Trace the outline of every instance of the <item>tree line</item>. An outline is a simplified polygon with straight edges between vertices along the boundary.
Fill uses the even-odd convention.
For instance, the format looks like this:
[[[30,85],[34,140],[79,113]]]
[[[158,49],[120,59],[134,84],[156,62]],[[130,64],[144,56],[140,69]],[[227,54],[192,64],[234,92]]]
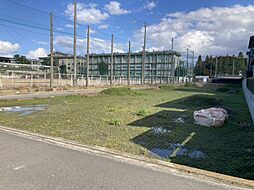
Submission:
[[[246,72],[247,68],[247,57],[246,59],[241,51],[237,56],[234,55],[230,56],[230,55],[214,57],[212,56],[206,56],[205,60],[202,60],[202,56],[200,54],[199,56],[195,66],[193,70],[194,75],[199,75],[213,77],[216,75],[238,75],[243,74]]]

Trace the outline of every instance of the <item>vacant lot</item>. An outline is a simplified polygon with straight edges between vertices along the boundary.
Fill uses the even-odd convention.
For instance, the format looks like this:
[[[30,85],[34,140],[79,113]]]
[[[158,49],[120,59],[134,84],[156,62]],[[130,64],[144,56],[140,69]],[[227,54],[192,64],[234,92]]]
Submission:
[[[130,153],[163,159],[171,162],[245,178],[254,179],[254,127],[250,126],[250,116],[240,86],[213,86],[199,87],[189,85],[176,87],[170,86],[162,86],[158,88],[143,90],[130,90],[126,88],[104,90],[99,96],[78,96],[58,97],[46,99],[40,99],[21,101],[4,101],[0,102],[0,107],[13,106],[25,106],[29,108],[32,105],[41,105],[39,110],[24,112],[18,112],[20,107],[16,107],[15,113],[7,112],[0,112],[0,124],[6,126],[13,127],[29,131],[72,140],[82,143],[92,145],[97,145]],[[193,111],[203,108],[208,108],[213,106],[226,108],[230,114],[229,118],[224,126],[217,128],[211,128],[199,126],[193,123]]]

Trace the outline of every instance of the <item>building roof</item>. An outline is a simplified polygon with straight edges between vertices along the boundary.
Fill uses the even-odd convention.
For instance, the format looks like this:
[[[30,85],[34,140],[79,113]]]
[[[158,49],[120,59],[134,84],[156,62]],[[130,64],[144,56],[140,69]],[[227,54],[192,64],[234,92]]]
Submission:
[[[54,57],[55,58],[70,59],[74,59],[74,56],[71,54],[60,52],[57,51],[53,53]],[[83,56],[77,56],[78,59],[85,59],[85,57]],[[48,57],[40,57],[39,59],[49,58],[50,56],[50,54],[48,54]]]
[[[173,54],[179,57],[182,55],[179,52],[175,51],[166,50],[164,51],[146,51],[146,54],[152,55],[151,54],[159,55],[164,54],[168,55],[169,54]],[[72,59],[75,57],[71,54],[60,52],[54,52],[54,58]],[[111,56],[111,54],[109,53],[101,53],[99,54],[93,53],[88,56],[95,57],[100,57]],[[128,53],[124,53],[114,52],[114,56],[118,56],[116,55],[123,56],[128,56]],[[131,52],[131,55],[142,55],[142,52]],[[77,56],[78,59],[85,59],[85,57],[83,56]],[[47,56],[50,57],[50,54]],[[38,59],[42,59],[44,58],[40,58]]]
[[[0,57],[0,60],[14,60],[14,58],[10,57]]]
[[[28,59],[29,61],[33,61],[33,62],[37,61],[41,61],[38,59]]]
[[[146,51],[146,54],[151,54],[149,55],[153,54],[158,55],[166,53],[164,54],[170,54],[174,53],[173,54],[180,57],[182,55],[179,52],[175,51],[166,50],[164,51]],[[98,57],[102,56],[100,57],[107,56],[111,56],[111,54],[109,53],[103,53],[99,54],[93,53],[94,54],[90,54],[90,56],[100,56]],[[114,52],[114,56],[118,55],[127,56],[128,56],[128,53],[124,53]],[[142,55],[142,52],[131,52],[131,55]]]

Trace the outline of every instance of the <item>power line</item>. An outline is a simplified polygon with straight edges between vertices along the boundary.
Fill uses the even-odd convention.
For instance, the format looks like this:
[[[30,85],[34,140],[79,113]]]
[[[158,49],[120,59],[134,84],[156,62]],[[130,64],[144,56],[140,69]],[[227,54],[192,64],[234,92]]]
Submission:
[[[11,16],[6,14],[0,13],[0,15],[1,15],[17,20],[24,21],[24,22],[33,24],[37,25],[41,25],[41,22],[39,23],[34,22],[24,19],[17,17]],[[45,17],[44,16],[42,20],[44,20]],[[46,25],[45,27],[47,27]]]
[[[29,32],[40,34],[49,36],[48,35],[50,34],[42,33],[37,31],[29,30],[26,29],[13,26],[1,23],[0,24],[0,25],[10,28],[14,28],[15,29],[24,31]]]
[[[51,30],[48,28],[38,26],[29,24],[26,24],[10,20],[0,18],[0,21],[13,24],[22,26],[27,27],[28,27],[40,30],[49,31]],[[73,35],[73,33],[66,32],[60,31],[53,31],[56,33],[69,35]],[[78,35],[77,33],[77,36],[84,38],[86,38],[82,35]]]
[[[49,13],[45,11],[32,7],[18,2],[11,0],[5,0],[11,2],[12,3],[26,8],[29,9],[39,12],[43,14],[47,14],[48,16]]]
[[[43,30],[49,31],[48,30],[50,29],[42,27],[34,25],[26,24],[14,21],[0,18],[0,22],[1,21],[14,24],[24,26],[38,29]]]
[[[28,31],[24,34],[22,36],[16,35],[19,36],[19,39],[15,41],[15,43],[19,43],[22,39],[26,39],[25,38],[28,34],[32,32],[32,30]],[[19,20],[23,20],[27,22],[26,20],[22,19],[20,19],[16,17],[9,16],[9,17],[14,18]],[[45,18],[44,16],[43,19],[39,20],[40,23],[42,23],[42,22]],[[40,24],[36,23],[34,24],[38,25]],[[7,14],[6,16],[8,16]]]
[[[32,23],[33,24],[26,24],[19,22],[0,18],[1,21],[13,24],[40,30],[49,31],[50,31],[49,28],[48,28],[44,26],[40,26],[40,24],[25,20],[26,19],[22,19],[18,18],[18,20],[24,20],[24,21]],[[47,15],[49,15],[50,14],[46,11],[35,8],[18,2],[11,0],[5,0],[11,3],[25,8]],[[45,35],[49,35],[48,34],[40,33],[36,31],[23,29],[24,28],[20,28],[8,25],[6,25],[4,26],[15,28],[19,30],[41,34]],[[71,23],[73,23],[73,21],[57,15],[54,15],[54,18],[58,19]],[[114,37],[119,40],[123,42],[126,46],[126,48],[128,44],[128,40],[115,35]],[[62,31],[59,31],[55,30],[54,32],[56,33],[68,35],[73,35],[73,33],[66,32]],[[92,29],[102,34],[111,36],[111,33],[107,32],[103,32],[99,30],[95,29]],[[137,20],[144,22],[144,20],[137,17],[133,15],[129,14],[131,16]],[[86,27],[87,26],[83,24],[78,22],[76,23],[79,24],[77,25]],[[137,46],[141,46],[141,44],[134,42],[132,42],[132,44],[136,44]],[[83,35],[81,35],[77,34],[78,37],[87,38]],[[11,17],[13,18],[15,17],[9,16],[7,17]],[[17,19],[16,17],[15,19]],[[100,43],[102,43],[101,41]]]
[[[43,14],[49,15],[50,14],[46,11],[35,8],[18,2],[11,0],[5,0],[8,1],[19,6],[39,12]],[[66,21],[67,22],[72,23],[74,22],[65,18],[54,14],[54,18],[55,18]],[[121,41],[127,44],[128,44],[128,40],[121,38],[115,35],[114,34],[114,38],[116,38]],[[100,30],[92,29],[98,32],[103,34],[108,35],[109,35],[110,37],[111,33],[99,31]],[[54,32],[63,34],[72,35],[73,35],[73,34],[65,32],[59,31],[54,31]],[[144,20],[137,17],[133,15],[129,14],[131,16],[136,19],[140,21],[145,22]],[[34,28],[39,29],[45,30],[49,31],[49,29],[42,28],[44,29],[34,26],[33,26]],[[87,26],[79,22],[76,23],[80,26],[87,27]],[[82,37],[84,36],[78,35],[76,36]],[[133,42],[133,44],[138,44],[135,42]],[[20,18],[19,20],[21,20]],[[139,43],[138,45],[140,45]]]
[[[5,25],[0,23],[0,25],[4,26],[4,29],[5,27],[7,32],[15,41],[17,41],[16,37],[13,36],[11,32],[7,29],[7,26],[6,28],[5,26]]]

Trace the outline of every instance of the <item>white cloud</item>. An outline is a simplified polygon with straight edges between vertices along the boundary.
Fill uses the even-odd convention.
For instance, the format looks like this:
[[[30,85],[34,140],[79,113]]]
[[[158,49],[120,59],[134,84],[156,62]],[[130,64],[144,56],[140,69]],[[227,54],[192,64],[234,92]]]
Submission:
[[[153,9],[157,6],[156,3],[157,2],[151,1],[147,2],[147,3],[144,7],[144,9],[152,10]]]
[[[66,24],[65,27],[68,28],[73,28],[75,27],[71,24]]]
[[[110,53],[111,51],[111,42],[98,38],[91,38],[90,41],[90,52],[93,53]],[[56,46],[58,46],[71,53],[72,53],[73,45],[73,38],[68,36],[58,36],[57,38],[56,36],[55,42]],[[86,39],[82,38],[77,38],[77,52],[80,54],[84,54],[84,53],[86,49]],[[117,52],[122,52],[126,51],[127,47],[127,44],[114,43],[114,51]]]
[[[48,45],[48,42],[42,41],[36,41],[37,44],[42,45]]]
[[[102,24],[97,27],[100,29],[108,29],[109,26],[106,24]]]
[[[166,15],[160,22],[160,23],[148,26],[147,30],[148,34],[148,48],[153,47],[159,49],[169,49],[171,44],[170,39],[174,37],[175,43],[175,49],[179,51],[186,51],[187,48],[194,50],[196,54],[211,55],[232,54],[236,54],[240,51],[246,50],[248,42],[250,36],[254,34],[254,21],[253,17],[254,13],[254,6],[251,5],[247,6],[236,5],[231,7],[222,7],[202,8],[198,10],[189,12],[177,12]],[[145,29],[141,28],[134,36],[135,40],[142,44],[143,30]]]
[[[101,10],[97,9],[97,5],[95,4],[91,4],[87,5],[79,3],[77,3],[77,18],[78,22],[88,24],[96,24],[100,23],[108,18],[110,16],[106,13],[103,13]],[[74,6],[73,4],[69,4],[68,6],[67,4],[67,8],[65,11],[66,16],[67,16],[71,19],[73,19],[74,15]]]
[[[38,59],[40,57],[46,57],[47,55],[47,51],[43,48],[37,48],[39,49],[29,51],[27,55],[28,58],[33,59]]]
[[[60,27],[57,27],[56,30],[59,31],[64,31],[64,28]]]
[[[8,41],[4,41],[0,40],[0,55],[4,56],[7,55],[11,55],[19,50],[20,46],[18,43],[12,44],[12,43]]]
[[[118,15],[127,14],[131,11],[126,10],[121,8],[121,4],[119,2],[115,1],[110,1],[110,3],[106,5],[105,6],[105,10],[112,15]]]

